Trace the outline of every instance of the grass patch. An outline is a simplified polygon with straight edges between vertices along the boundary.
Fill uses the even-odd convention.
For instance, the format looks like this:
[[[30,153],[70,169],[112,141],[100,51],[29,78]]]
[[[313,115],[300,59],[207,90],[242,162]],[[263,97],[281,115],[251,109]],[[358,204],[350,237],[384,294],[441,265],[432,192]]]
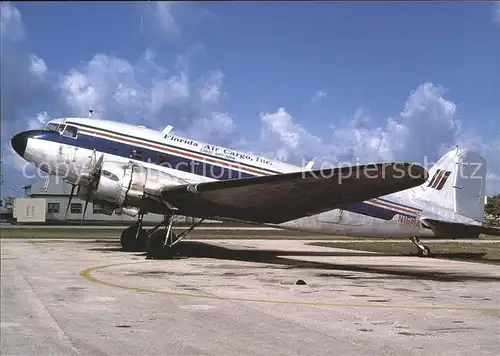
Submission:
[[[431,257],[473,262],[479,262],[500,265],[500,243],[465,243],[457,241],[456,243],[444,243],[436,242],[428,243],[432,253]],[[398,256],[418,256],[416,247],[410,242],[394,242],[381,240],[380,242],[333,242],[325,241],[308,243],[309,245],[340,248],[375,252]]]

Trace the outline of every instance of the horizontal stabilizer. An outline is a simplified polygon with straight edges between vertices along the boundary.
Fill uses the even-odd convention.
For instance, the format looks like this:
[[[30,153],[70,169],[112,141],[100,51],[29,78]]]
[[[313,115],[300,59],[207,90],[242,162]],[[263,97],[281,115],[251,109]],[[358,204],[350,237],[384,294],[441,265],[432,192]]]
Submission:
[[[181,215],[204,218],[235,219],[256,223],[280,223],[306,216],[313,215],[354,203],[385,195],[420,185],[427,179],[427,172],[422,166],[403,163],[381,163],[362,166],[346,167],[263,176],[241,179],[236,179],[166,187],[160,193],[163,200],[176,207]]]
[[[436,236],[451,237],[465,237],[478,236],[481,234],[497,236],[500,236],[500,228],[492,227],[490,226],[467,224],[447,221],[427,218],[423,218],[421,221],[434,231]]]

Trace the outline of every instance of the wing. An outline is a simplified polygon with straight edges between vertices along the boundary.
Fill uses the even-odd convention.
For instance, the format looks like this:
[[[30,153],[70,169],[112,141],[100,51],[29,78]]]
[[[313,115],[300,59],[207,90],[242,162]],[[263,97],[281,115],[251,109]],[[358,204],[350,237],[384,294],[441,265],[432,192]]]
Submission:
[[[180,215],[208,218],[235,219],[256,223],[279,223],[316,214],[350,204],[410,188],[425,183],[428,173],[423,167],[404,163],[383,163],[377,164],[281,174],[276,175],[193,184],[162,188],[160,195],[165,203],[178,209]]]
[[[500,228],[498,228],[480,225],[475,225],[452,222],[442,220],[427,218],[423,218],[422,221],[432,229],[436,233],[440,235],[450,236],[461,237],[461,236],[468,237],[481,234],[497,236],[500,236]]]

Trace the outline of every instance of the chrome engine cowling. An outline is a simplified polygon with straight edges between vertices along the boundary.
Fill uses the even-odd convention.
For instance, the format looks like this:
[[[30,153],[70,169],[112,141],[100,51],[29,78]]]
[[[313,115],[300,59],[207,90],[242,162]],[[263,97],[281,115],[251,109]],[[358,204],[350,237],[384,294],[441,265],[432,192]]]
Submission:
[[[77,195],[82,199],[101,203],[106,207],[108,212],[110,206],[117,207],[121,207],[125,205],[130,205],[134,206],[138,205],[143,198],[146,184],[148,177],[148,171],[144,166],[130,162],[126,163],[109,161],[103,163],[98,173],[94,180],[84,180],[79,186]],[[137,215],[139,209],[129,209],[132,216]]]

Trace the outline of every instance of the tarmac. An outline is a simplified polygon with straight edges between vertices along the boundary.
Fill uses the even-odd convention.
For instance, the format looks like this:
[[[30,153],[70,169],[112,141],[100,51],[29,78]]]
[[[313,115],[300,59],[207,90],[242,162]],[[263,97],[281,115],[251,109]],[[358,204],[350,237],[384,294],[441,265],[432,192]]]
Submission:
[[[143,254],[122,252],[118,243],[107,241],[85,240],[1,239],[1,355],[303,355],[496,355],[500,355],[500,269],[493,265],[428,258],[389,256],[373,253],[308,245],[312,240],[189,240],[181,243],[183,258],[167,260],[146,260]]]

